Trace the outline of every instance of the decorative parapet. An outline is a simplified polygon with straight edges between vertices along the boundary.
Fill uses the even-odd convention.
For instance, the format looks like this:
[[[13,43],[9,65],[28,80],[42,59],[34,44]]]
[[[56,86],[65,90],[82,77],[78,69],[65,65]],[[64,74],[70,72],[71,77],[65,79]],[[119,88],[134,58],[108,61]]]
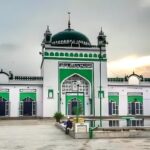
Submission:
[[[43,79],[43,77],[39,76],[16,76],[15,75],[14,80],[24,80],[37,81],[42,81]]]
[[[116,77],[117,78],[108,78],[108,81],[111,82],[124,82],[128,81],[124,78],[120,78]]]
[[[51,59],[66,60],[74,60],[89,61],[99,61],[99,60],[103,61],[107,61],[107,59],[106,54],[102,54],[100,57],[100,54],[94,53],[81,53],[65,52],[44,52],[44,59]]]
[[[125,78],[121,78],[115,77],[117,78],[108,78],[108,82],[128,82],[128,80],[125,76]],[[142,78],[140,82],[150,82],[150,78]]]
[[[143,82],[150,82],[150,78],[143,78]]]

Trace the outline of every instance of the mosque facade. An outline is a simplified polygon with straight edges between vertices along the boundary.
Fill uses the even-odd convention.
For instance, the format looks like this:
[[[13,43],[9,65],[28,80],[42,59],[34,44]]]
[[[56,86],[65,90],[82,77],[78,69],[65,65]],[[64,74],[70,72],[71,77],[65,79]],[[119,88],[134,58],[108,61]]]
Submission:
[[[108,127],[117,126],[146,126],[150,125],[149,117],[150,115],[150,78],[144,78],[142,75],[132,74],[123,78],[108,78],[107,73],[107,53],[106,46],[107,44],[106,37],[101,28],[97,38],[97,45],[92,45],[87,37],[83,34],[71,28],[69,19],[68,24],[68,28],[56,34],[52,35],[48,27],[44,34],[44,38],[41,45],[42,49],[40,53],[42,58],[40,69],[41,69],[41,76],[16,76],[11,72],[0,71],[0,117],[24,117],[28,116],[35,117],[53,117],[55,112],[60,112],[67,116],[75,116],[77,113],[82,116],[89,116],[87,117],[95,116],[101,120],[97,121],[97,125]]]

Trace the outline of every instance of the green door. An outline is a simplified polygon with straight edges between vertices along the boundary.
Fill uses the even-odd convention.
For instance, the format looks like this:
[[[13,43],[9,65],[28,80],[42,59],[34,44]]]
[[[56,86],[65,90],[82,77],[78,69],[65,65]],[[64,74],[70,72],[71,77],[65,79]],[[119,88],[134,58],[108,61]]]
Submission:
[[[82,114],[83,116],[85,111],[84,100],[84,93],[82,92],[80,93],[66,93],[66,115],[76,115],[78,113],[80,115]]]

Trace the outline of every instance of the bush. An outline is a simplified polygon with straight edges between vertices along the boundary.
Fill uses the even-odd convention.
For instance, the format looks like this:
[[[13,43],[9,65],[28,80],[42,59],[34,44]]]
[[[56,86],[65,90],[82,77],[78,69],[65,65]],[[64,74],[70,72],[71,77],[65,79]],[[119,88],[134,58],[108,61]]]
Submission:
[[[61,112],[56,112],[54,115],[55,120],[56,118],[56,122],[60,122],[60,121],[64,116]]]

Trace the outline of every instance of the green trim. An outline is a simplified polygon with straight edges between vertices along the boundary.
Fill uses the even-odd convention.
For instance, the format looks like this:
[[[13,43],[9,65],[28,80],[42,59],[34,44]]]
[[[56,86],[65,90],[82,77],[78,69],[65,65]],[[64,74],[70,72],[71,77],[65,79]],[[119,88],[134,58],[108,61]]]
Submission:
[[[118,105],[119,103],[119,96],[117,95],[112,95],[108,96],[109,103],[110,102],[117,102]]]
[[[126,117],[121,117],[121,119],[131,119],[129,120],[134,119],[135,119],[135,117],[125,116]]]
[[[100,61],[99,58],[96,58],[96,59],[85,57],[87,58],[83,57],[85,58],[74,58],[73,56],[73,58],[59,57],[48,57],[44,56],[44,59],[48,59],[57,60],[72,60],[85,61]],[[101,61],[105,62],[108,60],[106,59],[101,59]],[[71,55],[71,54],[70,53],[70,55]],[[73,54],[72,53],[72,55],[73,55]]]
[[[76,74],[84,78],[90,82],[91,92],[92,101],[91,104],[93,106],[90,106],[94,109],[90,110],[95,114],[94,103],[94,91],[93,87],[94,77],[93,69],[81,69],[83,70],[75,69],[65,69],[61,68],[59,69],[58,67],[58,82],[59,80],[58,85],[59,96],[58,105],[58,110],[61,111],[60,105],[59,101],[61,96],[61,85],[62,81],[66,79],[75,74]],[[67,109],[66,110],[67,112]]]
[[[91,69],[81,69],[83,70],[75,69],[64,69],[62,68],[58,70],[60,70],[59,74],[60,72],[60,83],[66,78],[74,74],[79,74],[80,76],[85,78],[86,79],[92,84],[92,74],[93,70]]]
[[[9,92],[0,92],[0,97],[2,97],[5,101],[9,101]]]
[[[20,94],[20,101],[24,101],[24,99],[28,97],[32,99],[34,101],[36,101],[36,93],[34,92],[23,92],[21,93]]]
[[[79,60],[83,61],[81,60],[92,61],[99,61],[101,58],[101,61],[107,61],[106,54],[102,54],[102,55],[95,53],[94,54],[90,53],[74,53],[70,52],[72,53],[66,52],[46,52],[48,51],[44,52],[44,58],[47,59],[52,59],[67,60]]]
[[[139,102],[143,103],[143,96],[137,95],[139,96],[134,95],[136,96],[131,95],[133,96],[128,96],[128,103],[132,102],[136,102],[134,101]]]

